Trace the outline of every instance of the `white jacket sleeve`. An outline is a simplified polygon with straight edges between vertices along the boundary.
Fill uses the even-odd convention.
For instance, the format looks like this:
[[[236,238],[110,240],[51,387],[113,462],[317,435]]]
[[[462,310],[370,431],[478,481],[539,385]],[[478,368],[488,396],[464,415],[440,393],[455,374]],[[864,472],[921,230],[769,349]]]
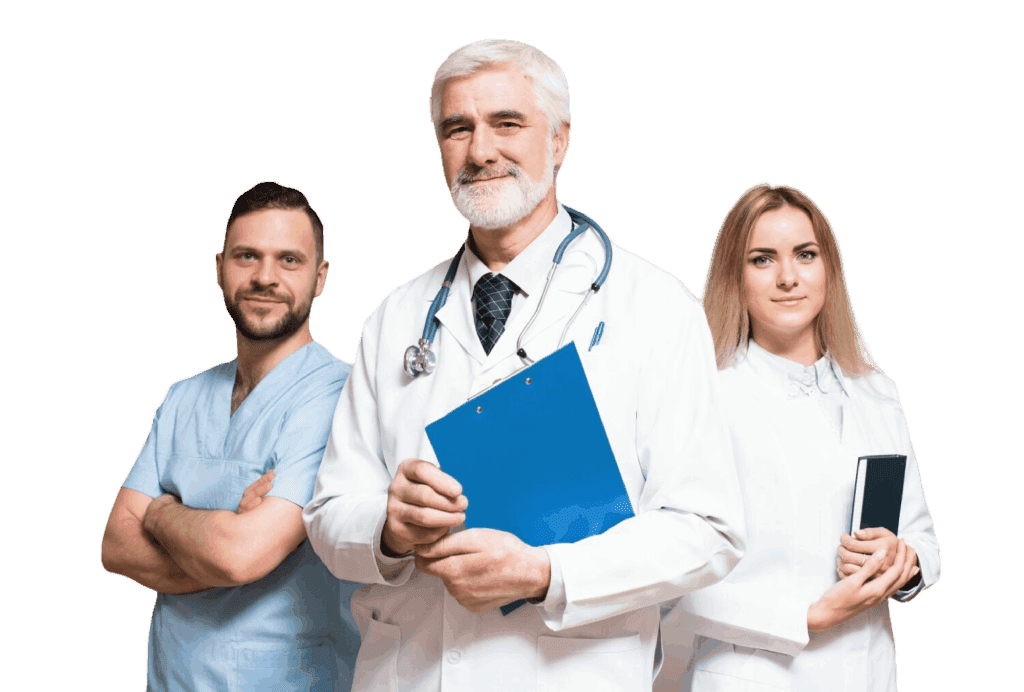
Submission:
[[[546,624],[555,631],[593,622],[672,599],[720,580],[738,563],[743,547],[743,512],[731,446],[720,404],[717,376],[710,334],[700,306],[676,283],[675,287],[686,304],[679,310],[671,295],[663,296],[664,319],[650,338],[650,352],[638,354],[641,382],[636,412],[636,456],[646,476],[635,515],[601,534],[570,544],[547,546],[561,568],[565,597],[564,603],[540,608]]]
[[[413,570],[412,557],[392,559],[381,554],[380,538],[386,516],[387,491],[392,479],[381,453],[376,393],[372,374],[375,370],[376,342],[382,311],[378,310],[366,322],[354,364],[337,406],[332,430],[319,471],[313,498],[303,511],[303,518],[311,546],[337,578],[356,582],[401,585],[407,581]]]
[[[899,422],[902,446],[907,456],[907,460],[898,536],[916,551],[921,570],[919,583],[908,589],[899,591],[892,597],[903,602],[913,599],[922,590],[937,582],[940,575],[940,565],[939,552],[932,519],[926,503],[919,469],[910,439],[907,423],[897,398],[896,407]]]

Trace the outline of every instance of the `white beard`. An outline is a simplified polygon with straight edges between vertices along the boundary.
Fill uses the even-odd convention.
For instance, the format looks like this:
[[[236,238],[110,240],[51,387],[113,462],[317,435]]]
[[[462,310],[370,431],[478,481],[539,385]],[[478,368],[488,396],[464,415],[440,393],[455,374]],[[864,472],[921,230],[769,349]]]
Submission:
[[[524,173],[519,165],[511,163],[498,167],[485,168],[471,174],[464,168],[460,171],[451,187],[452,199],[459,212],[469,221],[472,227],[489,230],[510,227],[531,213],[546,196],[554,181],[554,143],[552,138],[548,146],[544,175],[540,181],[533,181]],[[502,175],[512,176],[483,185],[471,185],[472,181]]]

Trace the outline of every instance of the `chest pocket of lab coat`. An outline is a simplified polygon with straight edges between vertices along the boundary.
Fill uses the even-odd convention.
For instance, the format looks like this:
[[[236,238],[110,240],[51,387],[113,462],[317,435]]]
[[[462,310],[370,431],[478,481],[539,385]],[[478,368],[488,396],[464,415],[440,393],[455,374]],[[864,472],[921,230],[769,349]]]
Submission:
[[[645,660],[639,634],[632,634],[620,637],[592,639],[540,636],[537,643],[537,692],[562,692],[566,690],[585,690],[589,692],[617,692],[634,689],[649,689],[651,673],[650,662]]]
[[[219,509],[235,511],[245,489],[263,473],[262,467],[249,461],[205,458],[180,455],[174,455],[169,458],[166,469],[161,478],[161,490],[177,495],[186,506],[196,509],[212,510]]]

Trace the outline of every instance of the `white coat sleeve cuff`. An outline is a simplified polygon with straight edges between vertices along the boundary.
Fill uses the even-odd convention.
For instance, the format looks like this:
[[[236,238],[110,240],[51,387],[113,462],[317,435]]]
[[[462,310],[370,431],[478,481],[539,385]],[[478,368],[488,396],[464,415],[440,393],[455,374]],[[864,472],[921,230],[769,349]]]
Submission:
[[[406,569],[414,561],[414,553],[397,557],[391,557],[384,554],[381,547],[383,527],[386,521],[386,511],[381,517],[377,525],[374,536],[374,554],[378,570],[386,582],[396,586],[405,583],[411,574],[412,568]]]
[[[550,549],[550,546],[545,546],[544,550],[548,555],[550,563],[550,579],[548,588],[545,598],[538,604],[543,618],[547,620],[551,616],[555,617],[564,609],[566,602],[564,583],[560,564],[557,557],[557,552]]]
[[[924,580],[922,579],[912,588],[904,590],[899,590],[892,595],[893,599],[900,602],[906,602],[913,599],[918,593],[925,588]]]
[[[913,587],[899,590],[890,597],[900,602],[907,602],[913,599],[922,591],[937,581],[937,570],[933,565],[938,559],[932,560],[932,554],[929,550],[929,544],[916,536],[912,535],[904,538],[910,546],[914,548],[917,553],[918,564],[921,570],[919,574],[920,578]]]

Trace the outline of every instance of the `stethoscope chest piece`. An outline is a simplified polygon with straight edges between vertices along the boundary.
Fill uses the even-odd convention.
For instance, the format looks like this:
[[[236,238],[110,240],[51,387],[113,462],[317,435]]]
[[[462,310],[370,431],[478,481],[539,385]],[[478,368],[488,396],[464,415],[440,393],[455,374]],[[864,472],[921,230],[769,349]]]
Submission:
[[[405,371],[410,377],[415,378],[422,374],[432,374],[435,370],[437,361],[436,356],[430,349],[430,343],[425,339],[420,338],[418,345],[412,345],[406,349],[404,359],[404,367]]]

